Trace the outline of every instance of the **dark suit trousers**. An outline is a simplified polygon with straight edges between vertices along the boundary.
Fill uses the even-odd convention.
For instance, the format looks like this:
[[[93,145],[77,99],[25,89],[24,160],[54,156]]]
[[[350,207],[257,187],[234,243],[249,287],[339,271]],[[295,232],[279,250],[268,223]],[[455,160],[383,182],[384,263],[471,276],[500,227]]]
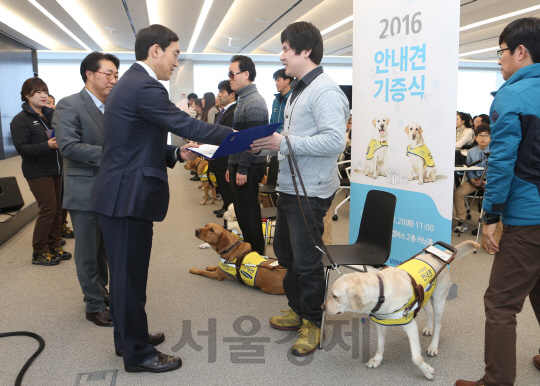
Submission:
[[[243,235],[244,241],[251,244],[252,250],[264,256],[265,248],[265,244],[262,230],[261,213],[260,204],[258,198],[259,184],[264,176],[266,168],[266,163],[260,163],[256,164],[252,164],[248,170],[247,181],[244,185],[240,186],[236,185],[236,176],[239,165],[229,165],[229,178],[231,189],[233,196],[233,202],[237,219]]]
[[[147,280],[153,233],[153,222],[131,217],[110,217],[99,214],[99,219],[106,248],[109,265],[110,277],[109,297],[110,301],[110,314],[114,324],[114,337],[115,349],[123,351],[124,364],[128,366],[136,366],[149,359],[156,354],[157,350],[152,346],[148,344],[148,325],[145,309]]]
[[[76,233],[74,256],[77,274],[86,305],[86,312],[95,313],[107,308],[104,302],[105,288],[108,283],[108,276],[107,257],[97,213],[90,211],[70,210],[70,215],[73,227]]]
[[[226,180],[225,176],[228,168],[228,163],[226,162],[224,166],[223,163],[218,160],[210,160],[209,163],[209,170],[211,164],[212,172],[215,174],[219,190],[223,200],[223,208],[226,209],[233,203],[233,198],[230,185]],[[227,157],[222,157],[228,160],[228,155]]]
[[[62,219],[61,190],[62,177],[60,176],[41,177],[37,178],[27,179],[30,188],[38,204],[39,211],[33,234],[33,252],[39,255],[47,252],[51,249],[60,247]]]

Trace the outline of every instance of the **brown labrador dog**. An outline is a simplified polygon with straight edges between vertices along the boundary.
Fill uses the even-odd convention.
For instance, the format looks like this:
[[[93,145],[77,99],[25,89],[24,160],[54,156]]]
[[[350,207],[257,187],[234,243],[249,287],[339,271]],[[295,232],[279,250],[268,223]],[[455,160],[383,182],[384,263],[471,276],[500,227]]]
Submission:
[[[204,200],[199,205],[205,205],[208,201],[209,191],[211,187],[212,193],[212,197],[211,204],[215,204],[216,194],[216,188],[209,178],[208,161],[200,157],[194,160],[186,162],[184,166],[185,169],[195,171],[200,178],[203,185],[204,193]]]
[[[224,259],[231,263],[233,263],[251,250],[251,245],[245,242],[241,242],[238,235],[233,234],[220,225],[213,223],[209,223],[204,228],[196,229],[195,232],[196,237],[206,242]],[[260,288],[264,292],[277,295],[284,295],[283,282],[286,270],[275,262],[267,261],[254,252],[256,256],[251,254],[246,256],[247,259],[251,256],[264,261],[255,264],[257,267],[245,266],[246,271],[242,270],[238,275],[243,275],[242,279],[244,283]],[[201,275],[221,281],[231,274],[236,274],[237,270],[231,265],[223,267],[232,273],[227,273],[222,268],[220,263],[220,267],[216,267],[208,266],[205,271],[194,268],[190,269],[190,273]],[[248,260],[244,259],[244,263]]]

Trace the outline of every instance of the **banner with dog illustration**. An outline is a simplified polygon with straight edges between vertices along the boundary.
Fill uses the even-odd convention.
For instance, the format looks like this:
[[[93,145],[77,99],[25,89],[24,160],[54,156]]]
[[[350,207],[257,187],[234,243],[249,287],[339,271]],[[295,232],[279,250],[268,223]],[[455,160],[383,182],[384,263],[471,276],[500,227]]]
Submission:
[[[388,0],[381,2],[360,0],[354,2],[354,27],[353,100],[351,182],[350,241],[355,242],[367,192],[374,189],[387,191],[397,196],[391,255],[388,264],[396,265],[412,256],[429,244],[440,240],[450,244],[454,164],[455,124],[457,96],[459,25],[459,2],[451,0]]]

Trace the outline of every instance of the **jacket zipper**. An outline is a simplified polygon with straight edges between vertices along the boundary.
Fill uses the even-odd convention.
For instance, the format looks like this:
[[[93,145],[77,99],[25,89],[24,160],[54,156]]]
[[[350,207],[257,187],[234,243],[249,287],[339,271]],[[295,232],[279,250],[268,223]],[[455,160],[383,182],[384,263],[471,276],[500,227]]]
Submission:
[[[61,175],[61,170],[58,155],[59,152],[58,149],[55,149],[57,161],[58,170],[58,174]],[[42,117],[38,114],[36,114],[38,118],[41,122],[44,127],[45,127],[48,131],[47,126],[41,118]]]

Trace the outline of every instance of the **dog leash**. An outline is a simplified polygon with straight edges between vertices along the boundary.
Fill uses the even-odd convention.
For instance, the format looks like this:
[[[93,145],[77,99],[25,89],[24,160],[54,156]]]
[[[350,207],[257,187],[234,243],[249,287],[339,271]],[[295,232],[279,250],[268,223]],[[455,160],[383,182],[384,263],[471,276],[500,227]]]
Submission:
[[[293,183],[301,212],[309,234],[314,246],[324,254],[326,255],[331,264],[331,268],[336,271],[342,276],[344,275],[339,269],[337,264],[332,259],[322,239],[322,235],[317,223],[310,203],[308,197],[293,150],[288,137],[288,130],[285,136],[290,155],[286,155],[288,161]],[[314,226],[321,241],[322,248],[318,246],[316,241],[311,232],[309,226],[302,204],[300,196],[295,177],[297,176],[303,191],[306,202],[312,218]]]

